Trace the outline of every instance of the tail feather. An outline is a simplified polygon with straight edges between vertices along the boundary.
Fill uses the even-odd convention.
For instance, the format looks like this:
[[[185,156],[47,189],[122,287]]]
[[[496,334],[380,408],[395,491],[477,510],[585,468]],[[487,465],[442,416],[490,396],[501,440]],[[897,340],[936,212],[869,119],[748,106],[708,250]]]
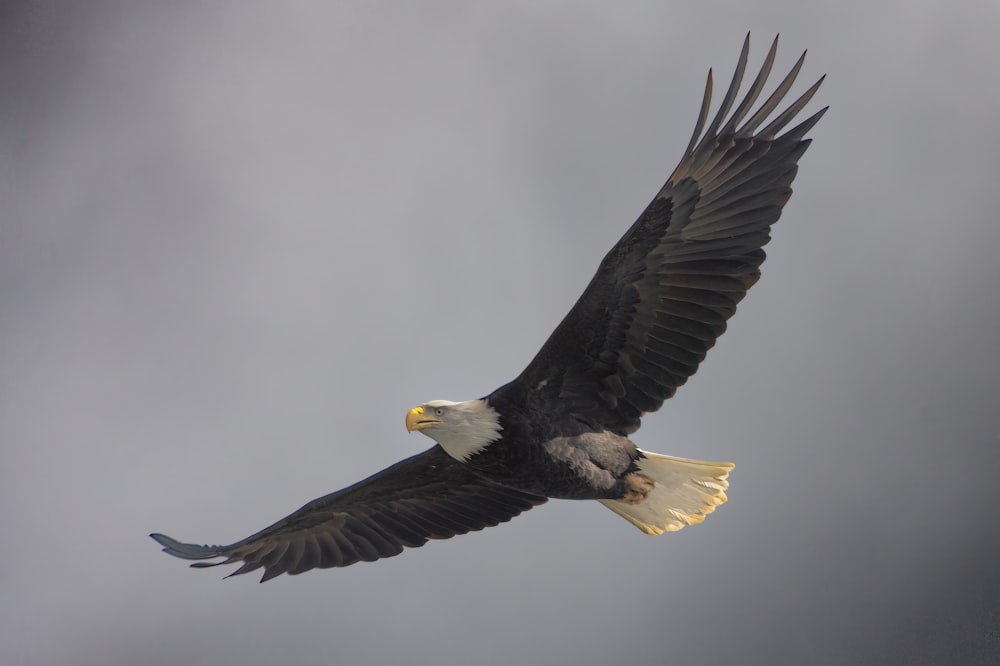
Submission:
[[[633,491],[621,499],[599,501],[649,535],[659,535],[666,531],[676,531],[688,525],[698,524],[718,506],[727,501],[725,490],[729,487],[728,474],[735,466],[727,462],[711,462],[680,458],[642,451],[643,457],[636,462],[640,472],[630,474],[627,480]]]

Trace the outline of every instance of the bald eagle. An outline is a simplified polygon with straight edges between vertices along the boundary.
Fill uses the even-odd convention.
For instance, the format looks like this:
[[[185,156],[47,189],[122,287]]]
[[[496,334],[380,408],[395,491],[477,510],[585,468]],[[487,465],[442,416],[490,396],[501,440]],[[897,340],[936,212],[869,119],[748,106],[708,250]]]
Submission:
[[[748,34],[731,83],[715,116],[706,128],[712,92],[711,70],[693,135],[676,169],[642,214],[604,258],[586,290],[525,369],[515,379],[482,398],[460,402],[432,400],[406,413],[406,428],[431,437],[436,445],[349,487],[320,498],[252,536],[226,546],[187,545],[161,534],[151,534],[169,555],[197,561],[196,568],[243,562],[231,576],[264,568],[262,579],[389,557],[433,539],[445,539],[499,524],[551,498],[597,500],[650,536],[699,523],[725,501],[731,463],[686,459],[643,451],[630,440],[644,415],[657,410],[696,370],[757,278],[770,230],[790,196],[798,161],[811,142],[804,137],[825,113],[825,107],[790,130],[785,129],[815,94],[823,78],[778,112],[802,65],[805,53],[762,105],[751,114],[771,69],[778,45],[776,38],[747,94],[730,115],[741,85],[749,49]]]

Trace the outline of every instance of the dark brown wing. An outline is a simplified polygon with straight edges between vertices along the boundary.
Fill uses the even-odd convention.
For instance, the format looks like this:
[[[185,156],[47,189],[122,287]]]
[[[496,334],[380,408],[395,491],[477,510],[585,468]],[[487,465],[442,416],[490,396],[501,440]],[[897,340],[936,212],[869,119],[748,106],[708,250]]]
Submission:
[[[757,280],[770,230],[790,196],[798,161],[811,141],[803,137],[825,112],[825,108],[784,134],[778,135],[811,99],[822,79],[772,119],[800,70],[805,53],[765,103],[744,122],[764,86],[774,60],[777,38],[747,95],[728,119],[742,80],[750,45],[747,35],[734,78],[716,115],[702,136],[710,104],[713,79],[710,72],[696,128],[683,158],[655,199],[605,257],[587,289],[523,373],[494,394],[498,400],[526,404],[530,409],[589,428],[607,428],[624,435],[638,429],[641,415],[658,409],[696,370],[749,289]]]
[[[310,502],[294,513],[252,536],[228,546],[205,546],[182,543],[161,534],[150,534],[167,553],[183,559],[200,560],[224,557],[223,561],[211,563],[200,562],[190,566],[206,567],[243,561],[243,565],[231,575],[242,574],[264,567],[262,582],[284,573],[298,574],[314,568],[342,567],[361,561],[371,561],[399,554],[406,547],[420,547],[430,539],[445,539],[505,522],[524,511],[545,502],[546,498],[503,487],[479,478],[436,446],[427,451],[402,461],[352,486]]]

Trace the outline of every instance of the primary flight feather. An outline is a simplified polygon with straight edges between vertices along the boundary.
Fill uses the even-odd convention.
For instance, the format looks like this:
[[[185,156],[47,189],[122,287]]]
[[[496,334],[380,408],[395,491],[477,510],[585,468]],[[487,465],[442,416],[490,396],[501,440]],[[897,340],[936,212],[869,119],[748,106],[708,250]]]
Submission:
[[[263,579],[390,557],[410,547],[499,524],[551,498],[597,500],[650,535],[698,523],[724,501],[732,464],[684,459],[643,451],[629,439],[645,414],[657,410],[695,371],[760,273],[771,228],[791,194],[798,161],[811,142],[804,136],[825,112],[825,108],[785,131],[821,85],[822,79],[778,112],[802,65],[804,56],[755,111],[776,54],[776,38],[748,92],[734,110],[750,50],[746,37],[735,74],[719,108],[707,127],[712,90],[711,71],[692,139],[666,184],[605,258],[580,298],[519,377],[480,399],[461,402],[434,400],[414,408],[406,414],[406,428],[430,436],[438,444],[347,488],[315,500],[270,527],[228,546],[184,544],[162,534],[151,534],[169,555],[192,560],[224,559],[193,564],[196,568],[242,562],[232,576],[264,568]]]

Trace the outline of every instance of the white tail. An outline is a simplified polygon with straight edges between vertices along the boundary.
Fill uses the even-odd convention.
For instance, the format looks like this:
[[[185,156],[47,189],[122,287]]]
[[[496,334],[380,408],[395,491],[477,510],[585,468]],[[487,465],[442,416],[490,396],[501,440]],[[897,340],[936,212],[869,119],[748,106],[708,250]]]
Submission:
[[[725,491],[729,486],[727,478],[734,465],[726,462],[710,462],[674,457],[642,451],[644,457],[636,461],[640,472],[626,476],[631,492],[624,498],[617,500],[598,500],[604,505],[635,525],[646,534],[657,535],[702,522],[706,516],[727,500]]]

